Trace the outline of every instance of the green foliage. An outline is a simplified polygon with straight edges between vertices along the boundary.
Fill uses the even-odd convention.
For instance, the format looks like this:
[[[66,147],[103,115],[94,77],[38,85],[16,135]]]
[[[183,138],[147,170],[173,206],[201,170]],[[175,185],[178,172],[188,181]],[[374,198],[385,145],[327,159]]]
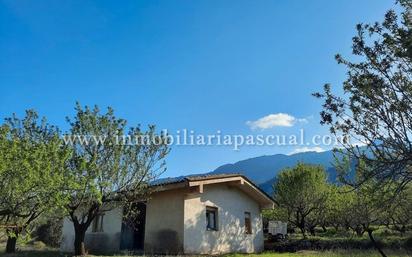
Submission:
[[[148,131],[142,131],[140,127],[126,127],[126,121],[115,116],[113,109],[108,108],[106,113],[101,113],[98,107],[91,108],[87,106],[83,108],[77,103],[76,108],[76,116],[72,119],[67,119],[71,127],[70,132],[71,140],[69,144],[72,150],[72,157],[70,161],[70,173],[74,183],[70,185],[71,193],[70,203],[65,206],[74,225],[76,234],[75,243],[75,251],[77,255],[85,255],[84,242],[84,234],[94,218],[99,214],[120,206],[125,206],[127,210],[134,210],[127,207],[136,201],[146,199],[149,192],[149,183],[165,170],[164,158],[168,154],[169,149],[166,135],[156,133],[154,126],[149,126]],[[123,141],[122,135],[126,135],[127,142]],[[133,215],[136,213],[128,213],[127,215]]]
[[[126,132],[126,120],[115,118],[113,109],[109,108],[105,114],[100,114],[100,110],[96,106],[93,110],[86,106],[84,110],[78,103],[76,107],[77,114],[73,121],[68,120],[71,126],[70,134],[85,137],[93,137],[97,136],[102,139],[99,143],[94,142],[84,143],[77,140],[71,143],[73,151],[71,162],[71,170],[75,183],[72,187],[73,191],[69,210],[78,206],[101,205],[110,202],[122,204],[132,198],[136,199],[146,192],[148,183],[158,176],[165,168],[164,158],[169,150],[164,135],[156,135],[154,126],[150,126],[148,131],[144,132],[139,127],[131,128]],[[121,136],[125,134],[131,138],[144,137],[162,137],[162,141],[157,144],[123,144],[117,141],[116,136]]]
[[[408,225],[412,225],[412,185],[408,185],[406,188],[399,193],[394,195],[395,196],[390,197],[389,201],[391,202],[390,207],[385,210],[386,221],[388,225],[391,225],[393,229],[397,231],[402,235],[406,233],[408,229]]]
[[[275,193],[274,198],[278,204],[275,210],[266,210],[263,215],[269,220],[289,221],[289,226],[294,226],[300,229],[304,238],[306,238],[305,232],[323,234],[328,231],[328,227],[332,226],[337,234],[352,232],[344,236],[343,242],[354,233],[365,241],[367,245],[375,247],[381,251],[381,245],[396,248],[402,247],[404,243],[401,237],[391,239],[393,235],[384,235],[380,232],[382,227],[390,225],[392,229],[398,230],[402,235],[406,234],[411,223],[412,194],[409,187],[398,194],[393,192],[393,188],[388,185],[379,189],[376,185],[380,183],[374,178],[355,186],[330,184],[326,182],[326,176],[324,171],[321,167],[299,163],[296,167],[286,169],[279,174],[274,185]],[[362,177],[362,172],[367,169],[363,161],[359,160],[356,178]],[[340,247],[335,236],[333,236],[333,243],[336,247]],[[321,243],[325,248],[333,245]],[[355,245],[359,242],[355,242],[349,245]],[[320,226],[323,230],[315,228]],[[363,237],[367,235],[369,240]]]
[[[315,227],[319,222],[317,213],[323,210],[326,202],[328,191],[326,172],[321,166],[307,165],[308,164],[298,163],[295,167],[286,169],[280,172],[274,186],[274,198],[280,209],[283,216],[288,218],[288,221],[298,227],[304,235],[309,225],[309,230]]]
[[[45,119],[39,120],[37,113],[32,110],[28,110],[24,119],[20,119],[15,116],[7,119],[0,129],[0,224],[6,226],[9,237],[18,237],[21,233],[29,231],[31,226],[41,214],[57,214],[68,201],[67,195],[65,193],[65,187],[67,182],[66,163],[70,155],[69,151],[61,145],[58,129],[48,124]]]
[[[346,136],[352,139],[342,143],[348,154],[354,159],[363,159],[367,168],[356,182],[360,186],[365,180],[374,179],[381,184],[397,182],[396,193],[412,180],[411,171],[412,161],[410,157],[412,153],[411,141],[412,127],[412,82],[411,78],[412,68],[412,22],[410,12],[411,0],[400,1],[403,12],[399,16],[392,10],[388,11],[383,22],[379,23],[357,25],[357,33],[353,38],[352,51],[356,58],[352,61],[337,54],[336,59],[338,63],[344,65],[347,70],[347,78],[342,87],[345,97],[335,95],[330,85],[324,85],[324,93],[314,93],[315,96],[323,99],[323,109],[321,113],[321,124],[327,125],[333,134]],[[360,143],[366,144],[365,148],[355,147],[352,143]]]
[[[60,219],[49,219],[46,223],[39,225],[36,229],[34,235],[36,239],[37,240],[42,242],[48,246],[55,247],[59,247],[61,242],[62,232],[63,221]]]
[[[384,21],[371,24],[357,24],[357,33],[353,38],[352,53],[356,56],[355,61],[336,55],[337,63],[344,65],[347,70],[347,77],[342,86],[344,96],[335,95],[330,85],[326,84],[322,93],[317,93],[313,95],[324,100],[321,115],[321,124],[328,126],[332,134],[352,139],[341,142],[344,148],[341,152],[345,154],[342,166],[348,166],[351,161],[355,163],[357,173],[355,179],[349,179],[348,172],[340,174],[343,182],[352,186],[354,192],[347,213],[350,217],[347,224],[359,234],[366,232],[382,256],[386,256],[372,237],[373,225],[387,223],[391,223],[403,234],[410,220],[410,204],[405,203],[411,199],[402,195],[396,196],[407,188],[412,180],[411,172],[412,162],[412,137],[412,78],[412,23],[411,14],[412,0],[402,0],[397,2],[404,9],[399,17],[394,10],[390,10],[386,13]],[[355,146],[353,140],[365,144],[364,148]],[[398,205],[390,204],[391,198],[397,198]],[[345,172],[349,169],[338,167]]]
[[[350,194],[351,188],[347,186],[339,186],[331,184],[328,189],[328,196],[325,205],[323,221],[323,226],[333,226],[337,231],[341,227],[347,227],[350,220],[349,216],[347,214],[351,205],[353,201],[353,194]]]
[[[267,219],[270,220],[280,221],[287,222],[289,217],[288,218],[288,213],[286,209],[284,208],[274,208],[273,210],[269,209],[266,209],[262,211],[262,216]]]
[[[11,243],[9,251],[14,251],[15,238],[27,233],[41,214],[47,217],[69,215],[75,226],[76,238],[84,238],[84,234],[92,221],[98,214],[120,206],[130,210],[127,206],[138,200],[147,199],[149,192],[148,184],[166,169],[164,159],[169,150],[166,134],[156,134],[155,126],[149,126],[148,131],[143,131],[138,127],[126,127],[126,121],[115,117],[114,112],[110,107],[103,115],[97,107],[92,109],[88,107],[83,108],[77,103],[75,119],[67,119],[71,127],[70,134],[74,139],[63,141],[57,128],[48,124],[45,119],[39,120],[37,113],[32,110],[27,111],[24,119],[20,119],[15,116],[8,118],[4,124],[0,126],[0,225],[6,228]],[[136,213],[131,212],[126,214],[131,216]],[[84,243],[81,239],[77,246]],[[84,249],[80,253],[84,255]]]
[[[363,179],[363,173],[368,170],[366,163],[363,159],[360,159],[356,172],[356,177],[357,181],[363,181],[353,186],[345,186],[347,193],[345,193],[346,200],[342,203],[342,207],[343,212],[337,216],[345,217],[341,225],[349,227],[355,231],[359,236],[365,232],[371,233],[383,225],[387,225],[392,224],[395,228],[400,230],[405,234],[407,225],[411,223],[410,210],[412,210],[411,192],[408,188],[399,193],[395,192],[396,184],[392,185],[388,184],[382,185],[377,178],[371,178],[365,181]]]

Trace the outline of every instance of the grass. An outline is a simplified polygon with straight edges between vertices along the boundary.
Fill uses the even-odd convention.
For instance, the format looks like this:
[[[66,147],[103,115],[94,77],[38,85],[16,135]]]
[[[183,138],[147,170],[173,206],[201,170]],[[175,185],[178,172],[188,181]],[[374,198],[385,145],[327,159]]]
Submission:
[[[282,253],[266,252],[259,254],[230,254],[224,255],[221,257],[381,257],[376,251],[370,250],[335,250],[333,251],[301,251],[294,253]],[[71,255],[61,253],[56,250],[33,250],[29,251],[21,251],[17,253],[13,254],[8,254],[0,253],[0,257],[70,257]],[[388,251],[387,254],[392,257],[410,257],[412,253],[403,252],[401,251]],[[112,257],[130,256],[128,255],[117,255]]]
[[[316,236],[312,236],[308,235],[307,239],[302,240],[303,238],[301,234],[290,234],[287,242],[279,243],[268,242],[267,246],[271,249],[283,252],[293,252],[297,250],[323,250],[346,249],[361,249],[374,250],[374,246],[366,233],[362,236],[358,236],[352,232],[346,231],[339,231],[337,232],[333,229],[329,229],[325,232],[321,231],[317,231]],[[374,238],[383,248],[392,249],[407,249],[412,250],[412,231],[401,236],[398,232],[391,231],[386,229],[381,229],[374,232]]]
[[[312,240],[312,247],[317,242],[321,242],[316,246],[338,246],[340,247],[327,248],[327,247],[295,249],[296,252],[288,252],[282,253],[269,251],[259,254],[228,254],[220,256],[222,257],[380,257],[379,253],[371,247],[367,248],[363,247],[367,244],[370,244],[369,240],[365,234],[363,237],[358,237],[351,233],[341,231],[338,233],[329,230],[326,232],[319,232],[316,237],[310,236],[308,240]],[[30,244],[18,245],[18,252],[14,254],[4,254],[5,242],[0,241],[0,257],[70,257],[73,255],[61,253],[57,250],[35,242]],[[397,233],[393,233],[385,230],[376,231],[376,238],[381,241],[386,248],[385,252],[388,256],[397,257],[412,257],[412,248],[408,251],[396,249],[406,249],[400,246],[404,243],[406,237],[400,237]],[[297,234],[291,234],[290,242],[297,242],[301,240],[301,235]],[[125,254],[121,255],[105,255],[114,257],[127,256],[133,256]],[[317,249],[315,250],[302,250],[304,249]],[[407,237],[412,237],[411,233]],[[354,247],[356,246],[363,246],[361,247]]]
[[[304,250],[306,251],[299,251],[295,253],[279,253],[267,252],[260,254],[252,254],[244,255],[238,254],[230,255],[228,256],[235,257],[247,256],[250,257],[380,257],[380,254],[378,252],[370,250],[345,250],[323,251],[310,251]],[[389,252],[388,250],[388,256],[395,257],[406,257],[412,256],[405,252],[398,251],[396,252],[393,251]]]

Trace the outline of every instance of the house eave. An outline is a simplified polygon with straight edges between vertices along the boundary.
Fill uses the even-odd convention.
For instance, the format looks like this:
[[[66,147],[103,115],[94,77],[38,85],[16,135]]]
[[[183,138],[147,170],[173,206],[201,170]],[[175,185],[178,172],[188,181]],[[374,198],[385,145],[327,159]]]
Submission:
[[[181,180],[168,183],[160,184],[152,186],[154,192],[160,192],[170,190],[180,189],[184,188],[188,188],[191,193],[203,193],[204,186],[209,185],[216,184],[220,184],[224,183],[237,188],[257,201],[262,209],[273,209],[275,205],[274,200],[251,181],[246,177],[242,175],[238,174],[227,174],[223,175],[219,174],[219,175],[204,176],[188,177]]]

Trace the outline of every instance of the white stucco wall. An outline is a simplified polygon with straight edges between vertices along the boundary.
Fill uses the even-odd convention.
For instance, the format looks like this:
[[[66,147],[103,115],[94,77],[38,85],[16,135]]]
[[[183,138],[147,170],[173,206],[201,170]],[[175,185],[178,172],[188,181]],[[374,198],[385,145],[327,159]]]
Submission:
[[[253,253],[262,251],[264,241],[260,205],[248,195],[235,186],[230,186],[223,184],[204,185],[202,193],[187,188],[177,189],[154,193],[148,201],[146,207],[146,216],[144,248],[146,254],[157,253],[173,254],[177,253],[192,254],[219,254],[233,252]],[[91,225],[86,234],[86,248],[92,252],[114,252],[119,251],[120,245],[123,209],[119,208],[105,213],[103,228],[104,232],[95,233],[91,231]],[[72,222],[66,219],[63,226],[63,236],[61,246],[61,250],[65,252],[72,252],[74,248],[74,230]],[[206,231],[206,206],[218,207],[218,231]],[[246,234],[244,221],[246,212],[250,212],[251,216],[252,234]]]
[[[172,190],[154,193],[147,202],[146,209],[145,241],[144,249],[146,253],[152,253],[175,254],[183,252],[183,222],[184,200],[185,190],[179,189]]]
[[[264,244],[261,213],[258,203],[237,188],[228,186],[224,184],[216,185],[205,185],[203,194],[187,195],[184,204],[184,254],[217,254],[233,252],[242,252],[246,253],[259,252],[263,250]],[[213,206],[218,208],[218,231],[210,231],[206,230],[206,206]],[[244,212],[250,212],[252,221],[252,234],[245,234],[244,217]]]
[[[120,237],[122,222],[123,208],[118,208],[107,212],[105,212],[103,220],[103,232],[92,232],[92,224],[87,230],[85,239],[86,249],[92,252],[112,252],[119,251],[120,245]],[[74,252],[74,240],[75,236],[73,223],[67,218],[63,222],[62,239],[60,250],[64,252]]]

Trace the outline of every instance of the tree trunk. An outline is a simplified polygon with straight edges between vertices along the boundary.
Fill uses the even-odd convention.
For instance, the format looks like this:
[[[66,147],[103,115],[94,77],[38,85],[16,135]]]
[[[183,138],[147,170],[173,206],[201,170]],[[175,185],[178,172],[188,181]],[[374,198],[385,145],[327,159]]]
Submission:
[[[367,231],[368,235],[374,246],[378,251],[381,255],[383,257],[387,257],[387,256],[382,250],[378,243],[379,242],[376,242],[372,234],[372,230],[368,229]]]
[[[363,228],[360,226],[356,226],[355,229],[354,229],[358,237],[359,237],[363,236],[364,232]]]
[[[404,225],[403,224],[400,232],[402,237],[404,237],[404,236],[406,232],[406,226]]]
[[[87,227],[82,224],[79,224],[74,226],[75,230],[75,234],[74,247],[75,252],[74,255],[77,256],[84,256],[88,253],[86,253],[85,242],[85,236],[87,228]]]
[[[301,231],[303,238],[306,239],[306,231],[304,227],[300,226],[299,227],[299,228]]]
[[[15,234],[17,235],[9,235],[7,240],[6,249],[6,253],[15,253],[16,249],[17,237],[19,235]]]
[[[87,218],[85,222],[82,218],[81,222],[80,223],[78,219],[74,213],[74,209],[69,213],[71,217],[74,227],[75,236],[74,245],[74,255],[77,256],[84,256],[88,254],[86,250],[85,243],[85,238],[86,232],[92,221],[93,221],[97,214],[99,210],[100,205],[96,204],[93,204],[89,209],[87,212]]]
[[[311,236],[315,236],[315,227],[311,227],[310,226],[309,231],[311,235]]]
[[[297,214],[297,218],[296,218],[298,226],[301,231],[303,238],[306,239],[306,235],[305,220],[303,216],[304,215],[301,215],[298,211]]]

